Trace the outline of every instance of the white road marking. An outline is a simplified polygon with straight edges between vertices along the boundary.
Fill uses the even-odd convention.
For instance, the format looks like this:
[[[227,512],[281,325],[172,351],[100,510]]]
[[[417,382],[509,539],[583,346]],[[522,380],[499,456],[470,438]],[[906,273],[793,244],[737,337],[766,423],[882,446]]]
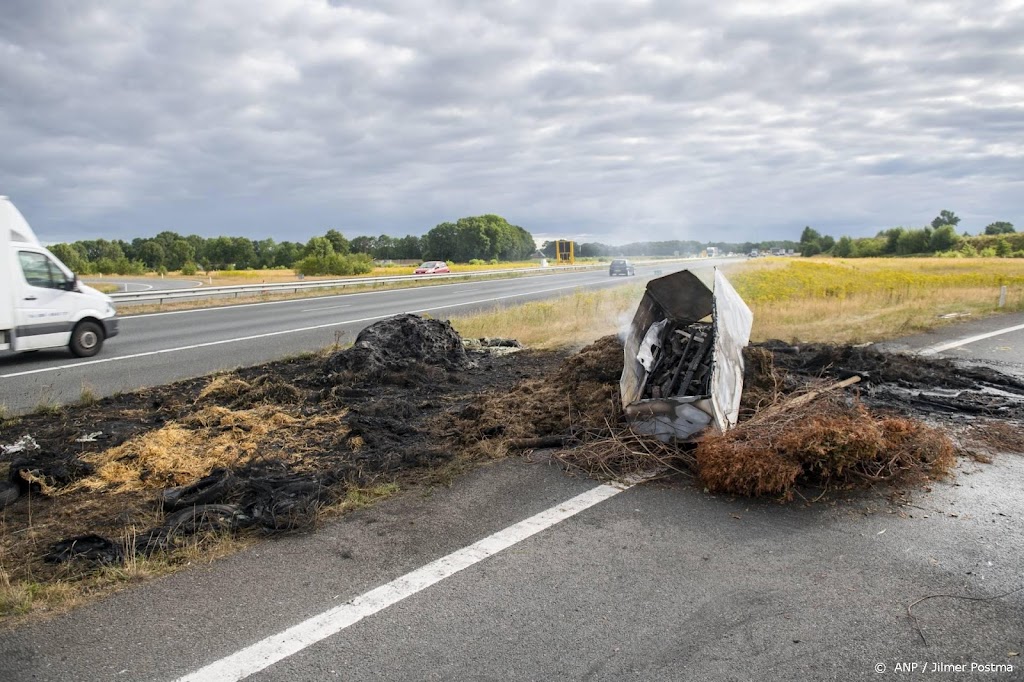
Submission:
[[[920,350],[918,354],[924,356],[929,356],[954,348],[972,343],[989,338],[1017,331],[1024,330],[1024,324],[1020,324],[986,333],[968,337],[957,340],[944,343],[931,345]]]
[[[317,311],[337,309],[346,308],[352,307],[351,304],[344,304],[346,305],[341,305],[321,307],[315,308],[303,309],[299,312],[312,312]]]
[[[356,623],[542,531],[630,488],[629,484],[601,485],[500,531],[335,607],[180,678],[177,682],[236,682],[256,673]]]
[[[316,325],[203,343],[113,357],[91,360],[0,375],[4,379],[112,362],[196,349],[308,331],[378,320],[394,316],[397,312],[352,320],[337,321]],[[522,296],[578,288],[578,284],[535,291],[526,294],[513,294],[504,296],[419,309],[406,312],[417,313],[428,312],[464,306],[484,304]]]

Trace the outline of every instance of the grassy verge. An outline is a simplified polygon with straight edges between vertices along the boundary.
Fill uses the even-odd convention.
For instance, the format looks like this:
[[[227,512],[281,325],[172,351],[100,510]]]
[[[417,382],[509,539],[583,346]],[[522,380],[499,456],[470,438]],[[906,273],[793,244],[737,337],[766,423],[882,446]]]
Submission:
[[[968,314],[973,317],[1024,310],[1024,262],[1018,260],[992,259],[955,260],[949,259],[816,259],[810,260],[757,261],[728,269],[728,276],[754,313],[753,340],[776,338],[788,341],[854,343],[876,341],[929,330],[948,323],[944,315]],[[1005,309],[998,308],[1000,285],[1008,286]]]
[[[551,348],[560,346],[579,347],[600,337],[627,329],[635,308],[643,293],[643,285],[635,284],[597,291],[577,291],[570,295],[552,300],[530,303],[510,308],[498,309],[470,316],[455,317],[450,321],[464,338],[501,337],[515,338],[525,345],[536,348]]]

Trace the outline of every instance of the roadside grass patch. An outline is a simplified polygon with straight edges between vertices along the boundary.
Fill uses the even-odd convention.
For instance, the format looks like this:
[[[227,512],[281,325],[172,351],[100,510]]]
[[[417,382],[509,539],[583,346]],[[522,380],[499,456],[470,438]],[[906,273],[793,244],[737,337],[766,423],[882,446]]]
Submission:
[[[464,338],[494,337],[514,338],[531,348],[580,347],[609,334],[616,334],[628,327],[632,314],[644,291],[643,284],[631,284],[598,291],[578,290],[569,295],[545,301],[534,302],[512,307],[495,307],[490,310],[470,315],[451,317],[452,324]]]
[[[766,259],[734,265],[727,269],[728,277],[754,313],[753,341],[776,339],[837,343],[857,343],[881,340],[929,330],[947,323],[940,315],[968,314],[975,316],[1024,310],[1024,262],[1010,259],[983,259],[961,260],[917,258],[913,259]],[[998,308],[1000,286],[1009,288],[1005,309]]]

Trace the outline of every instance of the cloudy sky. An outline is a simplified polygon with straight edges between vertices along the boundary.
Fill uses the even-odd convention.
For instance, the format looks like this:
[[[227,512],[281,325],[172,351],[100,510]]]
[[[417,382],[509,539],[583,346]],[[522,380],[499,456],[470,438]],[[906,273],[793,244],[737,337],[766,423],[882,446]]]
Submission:
[[[954,210],[972,233],[999,219],[1024,227],[1024,1],[824,0],[717,2],[678,0],[479,1],[171,0],[5,0],[0,15],[0,194],[10,195],[45,241],[137,237],[162,231],[302,240],[334,227],[346,234],[421,234],[441,221],[494,212],[538,235],[616,242],[644,239],[754,240],[797,237],[805,224],[831,234],[867,235],[892,225],[924,226],[942,209]]]

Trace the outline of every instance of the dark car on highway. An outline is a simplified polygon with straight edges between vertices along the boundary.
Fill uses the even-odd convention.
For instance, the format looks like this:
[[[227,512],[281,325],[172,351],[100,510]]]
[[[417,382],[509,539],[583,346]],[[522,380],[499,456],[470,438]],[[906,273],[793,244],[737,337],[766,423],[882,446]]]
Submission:
[[[626,259],[614,259],[609,266],[609,275],[612,276],[620,275],[631,276],[635,275],[635,270],[633,264]]]

